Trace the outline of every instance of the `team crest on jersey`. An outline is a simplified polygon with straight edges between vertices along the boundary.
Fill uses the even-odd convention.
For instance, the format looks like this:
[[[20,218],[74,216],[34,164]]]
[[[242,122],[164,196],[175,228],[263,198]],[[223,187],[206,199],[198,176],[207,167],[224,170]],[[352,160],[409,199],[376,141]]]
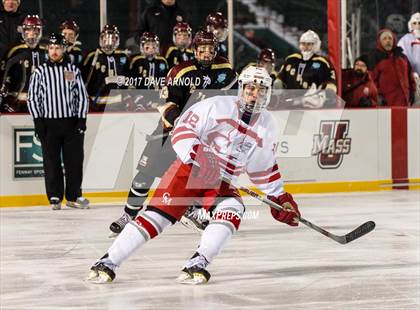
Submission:
[[[336,169],[342,164],[344,155],[349,154],[351,149],[351,138],[348,137],[350,120],[341,120],[339,121],[321,121],[319,130],[319,134],[315,134],[313,138],[312,155],[317,155],[318,166],[322,169]]]
[[[127,58],[125,57],[121,57],[120,59],[120,63],[123,65],[125,65],[127,61]]]
[[[69,82],[73,82],[75,80],[75,76],[74,72],[68,71],[64,71],[64,76],[65,80]]]
[[[236,148],[237,151],[241,153],[246,153],[246,155],[249,151],[253,146],[254,145],[250,142],[243,142],[239,144],[238,144]]]
[[[164,63],[160,63],[159,67],[161,71],[164,71],[166,66],[165,65]]]
[[[226,78],[227,74],[226,76],[226,73],[222,73],[218,75],[217,80],[219,83],[223,82]]]
[[[162,197],[162,202],[167,205],[170,205],[172,201],[172,198],[170,198],[170,194],[169,192],[165,192]]]
[[[321,66],[321,64],[317,62],[315,62],[312,64],[312,68],[317,69],[319,69]]]

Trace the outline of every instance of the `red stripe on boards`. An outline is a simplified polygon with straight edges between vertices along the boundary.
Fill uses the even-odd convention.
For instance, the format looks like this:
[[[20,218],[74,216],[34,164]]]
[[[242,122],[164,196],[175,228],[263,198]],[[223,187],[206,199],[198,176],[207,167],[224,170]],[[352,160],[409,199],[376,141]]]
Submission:
[[[408,148],[407,125],[407,108],[403,107],[393,107],[391,111],[391,152],[392,174],[393,183],[395,184],[408,182]],[[408,186],[394,186],[393,189],[408,189]]]

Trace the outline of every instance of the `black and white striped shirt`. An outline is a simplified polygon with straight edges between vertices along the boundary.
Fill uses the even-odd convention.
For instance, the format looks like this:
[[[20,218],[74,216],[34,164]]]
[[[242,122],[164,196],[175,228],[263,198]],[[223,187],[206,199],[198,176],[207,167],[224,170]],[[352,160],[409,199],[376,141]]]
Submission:
[[[28,105],[29,111],[33,118],[45,118],[54,119],[75,117],[80,118],[86,118],[88,107],[88,99],[86,89],[82,79],[80,70],[74,65],[68,62],[64,61],[60,63],[53,63],[48,61],[36,69],[34,73],[31,75],[28,92]]]

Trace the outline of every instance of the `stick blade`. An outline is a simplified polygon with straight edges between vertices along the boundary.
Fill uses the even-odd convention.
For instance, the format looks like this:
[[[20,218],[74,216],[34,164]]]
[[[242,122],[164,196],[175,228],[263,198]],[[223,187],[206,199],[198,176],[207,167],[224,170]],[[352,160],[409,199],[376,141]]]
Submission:
[[[342,244],[346,244],[357,239],[370,232],[374,229],[376,225],[375,222],[371,221],[369,221],[361,225],[354,230],[344,236],[346,238],[343,238],[342,242],[339,242]]]

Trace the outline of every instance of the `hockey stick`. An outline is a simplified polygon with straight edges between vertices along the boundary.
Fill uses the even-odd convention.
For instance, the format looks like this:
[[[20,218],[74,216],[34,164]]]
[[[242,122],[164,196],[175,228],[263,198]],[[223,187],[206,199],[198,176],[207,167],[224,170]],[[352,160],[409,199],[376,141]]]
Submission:
[[[307,226],[312,229],[341,244],[346,244],[357,239],[370,232],[375,228],[375,222],[371,221],[366,222],[347,234],[341,236],[333,234],[320,227],[301,217],[300,216],[299,221]],[[277,210],[280,211],[283,209],[281,206],[246,187],[238,186],[237,188],[242,191],[246,193],[260,201],[265,203]],[[222,177],[223,182],[231,183],[229,179]]]
[[[9,92],[6,85],[10,69],[21,60],[17,55],[12,58],[7,62],[4,73],[2,86],[0,87],[1,93],[0,104],[0,111],[2,105],[4,105],[4,109],[9,112],[20,112],[15,110],[16,106],[11,106],[7,103],[3,102],[5,98],[9,95],[15,98],[13,104],[14,105],[19,99],[20,95],[25,87],[26,83],[27,74],[26,73],[26,69],[23,64],[20,64],[20,69],[22,74],[19,87],[16,92]],[[3,94],[1,91],[6,91]]]
[[[98,59],[100,50],[98,47],[95,52],[94,57],[92,61],[90,69],[86,80],[85,87],[87,88],[90,81],[92,77],[93,71],[95,69],[96,63]]]

